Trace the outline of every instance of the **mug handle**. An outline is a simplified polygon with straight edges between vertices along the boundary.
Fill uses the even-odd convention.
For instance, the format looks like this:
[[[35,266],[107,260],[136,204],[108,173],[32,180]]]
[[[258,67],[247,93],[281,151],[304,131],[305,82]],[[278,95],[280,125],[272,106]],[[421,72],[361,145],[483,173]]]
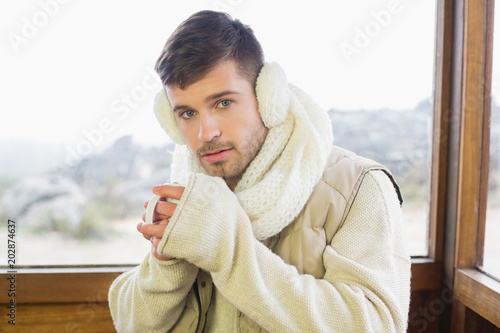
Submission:
[[[158,195],[154,194],[149,200],[146,212],[145,223],[150,224],[154,223],[153,222],[153,216],[155,208],[158,202],[161,197]]]
[[[154,223],[153,222],[153,216],[155,208],[158,202],[161,197],[158,195],[154,194],[149,200],[146,212],[145,223],[150,224]],[[166,201],[171,202],[178,204],[179,200],[171,198],[167,198]],[[167,183],[163,185],[176,186],[183,186],[185,185],[171,183]]]

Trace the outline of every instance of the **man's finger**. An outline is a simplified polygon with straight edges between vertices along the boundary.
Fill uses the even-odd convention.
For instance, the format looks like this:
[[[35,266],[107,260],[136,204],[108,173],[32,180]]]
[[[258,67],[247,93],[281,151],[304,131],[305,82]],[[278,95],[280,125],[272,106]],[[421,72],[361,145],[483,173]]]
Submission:
[[[165,230],[168,223],[168,221],[165,223],[161,223],[165,221],[161,221],[160,223],[151,224],[143,223],[143,222],[138,224],[137,226],[137,230],[144,235],[145,234],[161,238],[163,235]]]
[[[166,255],[163,255],[159,254],[157,249],[159,244],[161,240],[161,238],[157,239],[153,237],[151,238],[152,248],[152,252],[154,256],[158,259],[163,260],[168,260],[174,259],[176,258],[172,257]]]
[[[152,219],[153,223],[156,222],[161,222],[163,220],[168,219],[172,216],[169,216],[161,214],[154,213]],[[142,219],[145,223],[146,214],[146,211],[144,211],[142,215]]]
[[[152,236],[147,234],[145,234],[141,232],[142,228],[141,223],[137,223],[139,224],[136,226],[137,231],[139,231],[145,239],[150,240]]]
[[[162,197],[166,197],[173,198],[178,200],[182,199],[181,198],[185,188],[182,186],[173,186],[164,184],[162,185],[157,185],[153,187],[153,193],[161,196]]]
[[[177,206],[177,204],[175,203],[163,201],[164,202],[158,202],[155,208],[155,213],[161,216],[168,218],[172,217]],[[153,219],[154,221],[154,216]]]

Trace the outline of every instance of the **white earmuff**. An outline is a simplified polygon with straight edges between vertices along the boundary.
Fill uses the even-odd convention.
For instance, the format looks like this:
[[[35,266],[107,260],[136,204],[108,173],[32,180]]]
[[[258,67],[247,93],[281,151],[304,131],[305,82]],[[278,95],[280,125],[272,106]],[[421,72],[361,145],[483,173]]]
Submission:
[[[154,112],[157,119],[160,125],[165,131],[169,136],[174,143],[178,144],[184,144],[184,141],[178,128],[172,108],[172,107],[167,97],[164,89],[163,89],[157,93],[154,104]]]
[[[273,63],[266,63],[262,68],[257,79],[256,86],[256,94],[259,106],[259,111],[264,124],[268,129],[282,124],[285,120],[289,111],[290,99],[290,93],[288,85],[288,81],[285,73],[281,67],[276,63],[272,62]]]

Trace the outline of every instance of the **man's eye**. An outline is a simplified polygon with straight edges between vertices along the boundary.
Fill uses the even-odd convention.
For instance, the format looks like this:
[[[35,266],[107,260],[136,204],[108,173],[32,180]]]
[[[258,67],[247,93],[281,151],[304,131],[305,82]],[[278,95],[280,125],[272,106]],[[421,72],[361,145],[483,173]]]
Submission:
[[[194,115],[194,111],[190,110],[188,110],[186,111],[181,114],[181,118],[187,119],[193,117]]]
[[[218,107],[221,108],[227,108],[232,102],[229,100],[221,100],[223,101],[219,102]]]

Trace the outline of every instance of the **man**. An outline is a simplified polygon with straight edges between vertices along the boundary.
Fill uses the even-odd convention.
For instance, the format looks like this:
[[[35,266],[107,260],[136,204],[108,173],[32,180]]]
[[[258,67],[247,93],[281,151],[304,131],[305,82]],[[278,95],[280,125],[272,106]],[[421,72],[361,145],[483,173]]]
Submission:
[[[404,246],[399,191],[388,171],[381,165],[334,146],[329,117],[303,91],[288,83],[279,65],[264,63],[262,49],[250,28],[222,13],[204,11],[195,14],[182,23],[168,40],[156,66],[165,89],[156,99],[155,112],[161,125],[177,144],[172,167],[172,179],[183,186],[155,185],[153,192],[163,197],[178,199],[179,203],[160,201],[156,207],[153,224],[140,223],[137,228],[152,244],[152,250],[139,266],[117,278],[110,289],[109,300],[114,323],[119,332],[405,332],[409,302],[410,262]]]

